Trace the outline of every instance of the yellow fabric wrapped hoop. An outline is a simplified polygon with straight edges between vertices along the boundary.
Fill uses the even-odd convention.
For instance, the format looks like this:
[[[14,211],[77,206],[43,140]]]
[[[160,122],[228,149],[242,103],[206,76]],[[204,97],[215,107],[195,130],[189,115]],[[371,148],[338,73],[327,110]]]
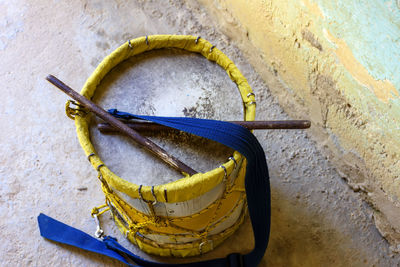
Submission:
[[[187,256],[194,255],[208,251],[214,247],[205,242],[196,241],[190,246],[190,242],[168,246],[150,242],[143,236],[131,232],[128,228],[135,229],[140,232],[137,227],[142,218],[147,216],[135,210],[113,190],[120,192],[129,198],[152,202],[175,203],[188,201],[200,197],[215,188],[222,183],[226,174],[230,175],[234,170],[237,162],[243,162],[238,173],[237,182],[232,186],[231,190],[240,192],[244,187],[245,161],[238,152],[234,152],[233,159],[223,164],[223,168],[217,168],[208,172],[195,174],[188,179],[186,177],[167,184],[154,186],[140,186],[122,179],[111,171],[98,156],[90,140],[88,125],[88,118],[83,116],[75,116],[75,122],[79,141],[94,168],[102,167],[98,170],[107,185],[102,187],[108,203],[114,212],[118,212],[119,216],[113,215],[116,223],[132,242],[138,244],[140,248],[150,253],[161,255]],[[214,46],[207,41],[196,36],[176,35],[153,35],[130,40],[118,48],[103,60],[88,79],[80,93],[88,98],[92,98],[98,85],[107,73],[114,67],[124,60],[147,51],[164,48],[176,48],[202,54],[206,58],[219,64],[237,85],[244,105],[244,120],[253,121],[255,117],[255,101],[253,92],[246,80],[231,60]],[[215,235],[214,246],[231,234],[239,226],[240,222],[229,228]],[[173,235],[177,229],[169,230],[166,224],[166,235]],[[222,208],[213,203],[216,214]],[[232,193],[238,201],[239,194]],[[147,225],[148,230],[153,226]],[[236,200],[230,200],[233,204]],[[207,210],[202,212],[207,214]]]

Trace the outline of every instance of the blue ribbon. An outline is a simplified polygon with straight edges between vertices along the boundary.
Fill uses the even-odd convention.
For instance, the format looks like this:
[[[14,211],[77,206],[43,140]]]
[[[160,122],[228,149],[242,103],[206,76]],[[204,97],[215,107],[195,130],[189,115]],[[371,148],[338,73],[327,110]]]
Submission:
[[[245,186],[249,213],[253,229],[255,243],[255,247],[249,254],[241,255],[236,253],[228,255],[226,258],[222,258],[200,262],[184,264],[168,264],[151,262],[143,259],[133,254],[124,248],[113,238],[107,237],[100,241],[76,229],[55,220],[43,214],[39,215],[38,219],[41,235],[48,239],[78,247],[114,258],[123,262],[131,266],[186,266],[190,267],[203,266],[217,267],[234,266],[257,266],[263,257],[268,244],[270,229],[270,219],[271,215],[270,198],[270,189],[268,169],[264,152],[256,137],[248,130],[241,126],[227,122],[205,119],[173,117],[163,117],[134,115],[129,113],[117,111],[116,109],[110,109],[108,112],[118,118],[129,119],[141,119],[150,121],[216,141],[238,151],[247,159],[247,165],[245,181]],[[126,260],[126,257],[135,262],[135,265]]]

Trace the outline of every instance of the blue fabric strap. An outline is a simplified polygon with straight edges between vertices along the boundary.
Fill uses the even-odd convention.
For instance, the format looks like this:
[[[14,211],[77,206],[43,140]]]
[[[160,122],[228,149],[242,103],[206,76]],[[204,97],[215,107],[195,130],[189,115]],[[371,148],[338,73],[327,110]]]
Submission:
[[[270,189],[268,169],[264,152],[261,146],[254,135],[244,127],[231,123],[220,121],[194,118],[164,117],[134,115],[112,109],[108,112],[118,118],[129,119],[141,119],[150,121],[196,135],[216,141],[238,151],[247,159],[247,165],[245,181],[245,186],[249,213],[253,229],[255,244],[253,251],[244,255],[236,254],[230,254],[226,258],[222,258],[206,261],[187,264],[173,265],[147,261],[131,253],[117,243],[115,239],[111,238],[105,238],[102,242],[78,230],[61,223],[42,214],[38,218],[41,235],[46,238],[59,242],[79,247],[84,249],[102,254],[119,260],[131,266],[131,265],[122,255],[131,259],[137,264],[132,266],[191,266],[189,267],[204,266],[216,267],[237,266],[244,266],[248,267],[257,266],[260,262],[264,254],[268,244],[270,229],[270,219],[271,215],[270,200]]]
[[[153,262],[144,259],[132,253],[120,245],[114,237],[106,236],[101,240],[97,239],[77,229],[67,225],[41,213],[38,217],[38,222],[41,236],[53,241],[69,245],[100,254],[116,259],[130,266],[157,267],[171,267],[175,266],[188,267],[206,266],[215,267],[229,266],[226,258],[217,259],[209,261],[184,264],[169,264]]]
[[[104,255],[118,260],[130,265],[122,255],[112,249],[108,249],[106,243],[94,238],[91,236],[81,231],[69,226],[50,217],[46,215],[41,213],[38,217],[38,222],[41,236],[54,241],[85,249],[86,250]]]

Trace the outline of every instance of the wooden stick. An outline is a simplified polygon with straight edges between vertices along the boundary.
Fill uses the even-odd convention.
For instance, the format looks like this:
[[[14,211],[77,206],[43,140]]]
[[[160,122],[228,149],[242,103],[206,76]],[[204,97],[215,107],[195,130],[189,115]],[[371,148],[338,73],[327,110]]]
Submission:
[[[284,121],[229,121],[229,122],[240,125],[250,130],[267,129],[305,129],[310,128],[311,122],[307,120],[288,120]],[[152,122],[140,121],[133,122],[127,122],[126,125],[132,129],[142,132],[146,131],[149,132],[155,132],[172,131],[176,130],[176,129],[161,125]],[[99,123],[97,126],[100,132],[105,133],[110,133],[118,131],[112,126],[108,123]]]
[[[137,143],[160,158],[162,160],[178,171],[187,173],[191,175],[196,174],[197,172],[176,158],[169,154],[163,149],[154,143],[150,140],[144,137],[134,130],[132,129],[122,122],[115,118],[103,109],[85,97],[76,92],[71,88],[58,79],[52,75],[45,77],[48,81],[57,87],[72,98],[79,102],[79,104],[83,106],[87,109],[95,114],[102,119],[107,122],[120,132],[130,137]]]

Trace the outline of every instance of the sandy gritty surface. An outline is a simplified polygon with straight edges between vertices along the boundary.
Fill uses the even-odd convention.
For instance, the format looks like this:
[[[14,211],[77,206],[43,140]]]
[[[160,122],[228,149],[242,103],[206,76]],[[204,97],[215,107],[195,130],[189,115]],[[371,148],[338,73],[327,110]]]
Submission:
[[[104,200],[96,174],[87,161],[76,137],[74,123],[64,115],[64,104],[67,98],[43,79],[46,75],[52,73],[78,90],[100,61],[113,50],[130,38],[160,33],[200,35],[213,43],[235,62],[248,80],[256,95],[257,105],[257,119],[289,119],[268,89],[268,82],[263,81],[232,42],[218,31],[218,27],[196,3],[179,1],[89,1],[0,1],[0,91],[3,97],[0,109],[1,146],[0,152],[0,258],[3,266],[123,266],[114,260],[47,241],[40,237],[36,219],[40,211],[88,233],[94,232],[95,226],[90,215],[90,208],[102,204]],[[399,255],[392,255],[388,245],[375,228],[370,207],[362,201],[358,194],[352,191],[319,150],[307,131],[294,130],[290,131],[260,131],[255,133],[265,150],[270,171],[272,190],[272,235],[262,266],[397,266],[400,259]],[[242,119],[242,104],[236,88],[221,68],[199,56],[173,50],[152,52],[123,63],[105,78],[94,100],[108,108],[115,107],[142,114],[190,116],[228,120]],[[111,169],[122,177],[137,183],[154,184],[171,181],[178,178],[177,174],[123,137],[116,135],[102,136],[92,127],[92,138],[99,153]],[[154,140],[189,164],[203,171],[214,168],[227,159],[231,152],[217,144],[188,136],[154,135]],[[252,248],[252,233],[250,223],[248,219],[237,233],[211,253],[183,261],[193,261],[224,256],[232,252],[246,252]],[[116,236],[126,248],[151,259],[126,241],[106,214],[102,219],[106,233]],[[171,262],[182,260],[154,258]]]

